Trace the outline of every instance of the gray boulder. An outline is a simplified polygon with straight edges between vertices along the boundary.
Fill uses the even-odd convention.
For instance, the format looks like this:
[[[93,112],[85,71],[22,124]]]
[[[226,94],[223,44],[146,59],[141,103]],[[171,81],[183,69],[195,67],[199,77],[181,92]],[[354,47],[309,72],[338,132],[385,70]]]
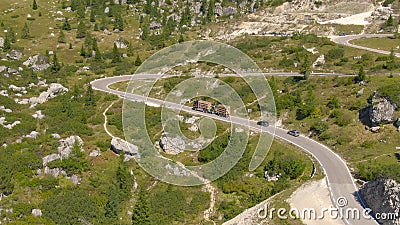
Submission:
[[[60,145],[59,145],[58,149],[57,149],[62,159],[63,158],[68,158],[71,152],[75,145],[79,145],[77,146],[79,147],[81,152],[85,152],[84,151],[82,147],[83,143],[82,139],[78,136],[70,136],[69,138],[63,139],[59,141]]]
[[[40,133],[36,131],[32,131],[30,134],[25,136],[27,138],[37,139],[37,137],[38,137]]]
[[[42,211],[39,209],[32,209],[32,213],[31,211],[32,215],[32,216],[37,217],[41,217],[42,215]]]
[[[186,144],[184,140],[179,136],[172,138],[167,135],[163,135],[160,140],[159,143],[159,145],[164,152],[168,154],[175,155],[176,155],[184,151],[186,147]]]
[[[61,136],[59,135],[60,134],[55,133],[51,134],[52,137],[56,139],[61,139]]]
[[[35,112],[32,116],[33,118],[38,119],[42,119],[46,116],[43,114],[42,114],[41,110],[39,110]]]
[[[43,92],[37,97],[33,97],[29,99],[29,102],[33,105],[37,104],[41,104],[48,101],[50,99],[56,97],[56,95],[67,92],[69,90],[60,84],[56,83],[52,83],[48,89],[48,90]]]
[[[17,73],[18,75],[18,70],[13,68],[7,68],[7,72],[10,74],[16,75]]]
[[[46,156],[42,158],[42,165],[45,166],[49,163],[56,160],[61,158],[62,157],[58,154],[54,154],[56,153],[52,154]]]
[[[60,175],[66,176],[67,174],[63,169],[59,168],[54,168],[50,169],[50,168],[46,166],[44,169],[44,174],[47,174],[52,176],[56,178]]]
[[[101,156],[101,150],[97,148],[95,150],[91,151],[89,155],[90,157],[94,157]]]
[[[80,149],[81,152],[84,152],[83,147],[82,149],[83,143],[82,139],[78,136],[71,136],[67,138],[59,140],[59,146],[57,149],[58,153],[54,153],[46,156],[42,158],[42,163],[44,167],[50,162],[60,159],[69,158],[69,156],[72,150],[75,146],[77,144]],[[58,136],[60,135],[56,134],[51,135],[54,137],[55,136],[60,137]]]
[[[6,54],[7,57],[14,60],[20,60],[22,58],[23,54],[24,53],[20,50],[12,50],[11,52]]]
[[[0,37],[0,48],[3,48],[4,46],[4,38]]]
[[[152,30],[160,29],[162,26],[159,22],[155,21],[152,21],[149,25],[149,29]]]
[[[120,1],[121,1],[121,5],[123,5],[127,3],[127,0],[119,0],[114,0],[114,4],[120,4]]]
[[[106,29],[104,29],[103,33],[107,35],[112,35],[112,32],[111,32]]]
[[[372,105],[369,110],[369,116],[370,120],[373,125],[385,124],[394,122],[396,118],[394,117],[396,116],[395,111],[397,109],[397,105],[389,101],[388,99],[380,97],[374,97],[372,100]]]
[[[360,190],[360,194],[366,203],[372,211],[373,215],[385,213],[393,213],[398,216],[400,212],[400,184],[393,180],[379,179],[378,180],[366,183]],[[394,225],[400,223],[400,219],[398,217],[394,219],[384,220],[380,220],[379,222],[384,225]]]
[[[215,6],[214,10],[214,14],[218,16],[222,16],[223,14],[223,10],[221,6],[221,3],[216,3]]]
[[[47,56],[43,55],[37,55],[29,57],[24,63],[23,61],[23,65],[30,68],[34,71],[41,71],[45,70],[50,67],[49,60]]]
[[[224,7],[222,10],[224,15],[230,15],[235,14],[237,13],[237,9],[235,7],[229,6],[228,7]]]
[[[77,175],[73,174],[71,177],[71,182],[75,185],[79,184],[81,180],[81,178]]]
[[[114,44],[118,47],[116,48],[120,48],[123,49],[128,47],[129,43],[129,42],[124,39],[120,37],[118,37],[114,42]]]
[[[111,141],[111,149],[118,154],[121,152],[123,152],[128,155],[134,156],[134,155],[138,154],[138,147],[122,139],[117,137],[113,137],[113,138]]]

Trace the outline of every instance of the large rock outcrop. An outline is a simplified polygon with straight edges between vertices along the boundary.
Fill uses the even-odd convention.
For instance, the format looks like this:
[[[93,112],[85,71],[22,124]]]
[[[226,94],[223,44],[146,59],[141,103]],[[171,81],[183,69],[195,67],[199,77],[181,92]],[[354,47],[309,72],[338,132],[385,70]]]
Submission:
[[[116,48],[120,48],[123,49],[128,47],[129,43],[128,41],[120,37],[118,37],[114,42],[114,44],[118,47]]]
[[[399,215],[400,211],[400,184],[393,180],[379,179],[375,181],[369,182],[360,189],[360,193],[365,202],[369,207],[372,211],[373,215],[379,214],[379,218],[385,215],[393,214],[391,215]],[[400,224],[400,219],[397,217],[396,219],[392,219],[380,220],[379,222],[384,225],[391,225]]]
[[[133,156],[137,154],[138,152],[138,147],[122,139],[117,137],[113,137],[113,138],[111,141],[111,149],[118,154],[121,152],[124,152],[125,154]]]
[[[83,144],[83,140],[78,136],[71,136],[67,138],[59,140],[59,146],[57,149],[58,153],[54,153],[46,156],[42,158],[42,163],[44,167],[49,163],[56,160],[69,158],[71,152],[73,148],[77,145],[80,149],[81,152],[84,152],[83,147],[82,149]]]
[[[29,57],[24,63],[23,61],[23,65],[30,68],[34,71],[40,71],[45,70],[50,67],[49,60],[47,56],[43,55],[37,55]]]
[[[375,125],[383,124],[392,123],[396,120],[396,114],[395,112],[398,106],[386,98],[382,97],[378,97],[374,96],[372,100],[372,105],[369,109],[369,117],[372,124]]]
[[[23,52],[20,50],[12,50],[11,52],[6,54],[6,55],[9,59],[16,60],[20,60],[23,56]]]
[[[48,89],[48,90],[43,92],[37,97],[33,97],[29,99],[29,101],[32,105],[41,104],[47,101],[52,98],[56,97],[57,94],[68,92],[68,89],[63,86],[60,84],[56,83],[52,83]]]
[[[83,147],[82,149],[83,141],[79,136],[71,136],[67,138],[60,140],[59,143],[60,144],[58,148],[57,149],[62,158],[68,158],[73,148],[77,145],[80,149],[81,152],[84,152]]]
[[[186,146],[186,144],[184,140],[179,136],[172,138],[167,135],[163,135],[160,140],[159,143],[160,146],[165,153],[173,155],[176,155],[184,151]]]

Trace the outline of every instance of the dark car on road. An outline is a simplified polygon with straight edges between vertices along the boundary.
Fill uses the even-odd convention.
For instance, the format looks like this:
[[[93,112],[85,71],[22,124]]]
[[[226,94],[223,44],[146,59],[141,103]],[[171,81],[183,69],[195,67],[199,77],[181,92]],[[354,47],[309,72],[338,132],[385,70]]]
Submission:
[[[290,130],[292,131],[288,131],[288,134],[293,136],[296,137],[300,136],[300,132],[297,130]]]
[[[269,124],[267,121],[259,121],[258,120],[257,125],[266,127],[270,125]]]

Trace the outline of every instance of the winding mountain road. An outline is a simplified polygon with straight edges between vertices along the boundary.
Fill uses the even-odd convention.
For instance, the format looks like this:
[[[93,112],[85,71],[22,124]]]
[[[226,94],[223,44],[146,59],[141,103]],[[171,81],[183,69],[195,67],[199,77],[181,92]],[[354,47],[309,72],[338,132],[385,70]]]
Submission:
[[[338,44],[341,44],[346,46],[364,50],[372,52],[377,53],[388,55],[392,54],[390,53],[392,52],[388,51],[378,49],[375,49],[363,46],[361,46],[350,43],[350,41],[363,38],[371,38],[390,37],[394,35],[392,34],[364,34],[360,35],[356,35],[338,36],[333,36],[329,38],[334,42]],[[395,56],[400,58],[400,54],[396,52]]]
[[[140,101],[150,105],[158,105],[181,110],[193,114],[205,116],[220,120],[237,124],[250,126],[250,129],[261,132],[267,132],[302,149],[312,155],[319,163],[324,171],[330,194],[333,205],[339,209],[344,224],[361,225],[377,225],[378,223],[373,219],[363,215],[365,211],[365,205],[358,194],[358,189],[355,184],[354,180],[346,163],[342,158],[326,146],[311,139],[303,135],[296,137],[287,134],[287,130],[280,128],[269,127],[260,129],[256,121],[250,120],[233,116],[228,119],[209,114],[194,111],[189,107],[176,104],[157,99],[111,89],[110,90],[109,85],[124,81],[146,79],[155,79],[160,78],[160,75],[144,74],[138,75],[130,75],[111,77],[99,79],[91,82],[94,89],[116,95],[129,100],[136,101]],[[361,35],[336,36],[330,37],[333,42],[347,46],[372,52],[389,55],[392,54],[388,51],[380,50],[352,44],[349,41],[362,38],[366,38],[389,37],[393,34],[363,34]],[[297,73],[287,73],[283,72],[279,73],[264,74],[271,76],[302,76]],[[311,75],[315,76],[354,76],[352,75],[320,73]],[[354,212],[355,208],[360,213],[359,217],[355,219]],[[320,212],[316,209],[319,216],[323,213],[326,217],[330,215],[326,212]],[[400,58],[400,54],[396,52],[396,57]]]
[[[183,106],[178,104],[144,96],[111,89],[108,85],[124,81],[146,79],[157,79],[161,75],[144,74],[136,75],[130,75],[102,78],[91,82],[92,87],[97,90],[117,95],[128,100],[144,102],[150,105],[157,105],[170,108],[179,109],[192,114],[210,117],[215,119],[242,125],[249,125],[251,129],[258,131],[271,133],[276,137],[288,142],[302,149],[312,155],[320,164],[326,174],[326,178],[330,193],[332,202],[337,208],[344,211],[355,209],[359,210],[360,214],[360,218],[343,218],[344,224],[363,225],[376,225],[375,220],[362,217],[364,209],[363,204],[357,193],[357,187],[345,161],[330,149],[322,144],[302,135],[297,138],[287,134],[287,130],[280,128],[269,127],[260,129],[256,121],[246,119],[232,116],[228,119],[192,110],[191,107]],[[346,198],[346,204],[341,207],[337,204],[338,200]],[[319,216],[323,213],[326,217],[330,215],[326,212],[320,212],[321,209],[315,209]],[[283,74],[282,72],[281,76],[292,76],[292,73]],[[333,74],[324,74],[330,76]],[[343,213],[342,215],[346,217]]]

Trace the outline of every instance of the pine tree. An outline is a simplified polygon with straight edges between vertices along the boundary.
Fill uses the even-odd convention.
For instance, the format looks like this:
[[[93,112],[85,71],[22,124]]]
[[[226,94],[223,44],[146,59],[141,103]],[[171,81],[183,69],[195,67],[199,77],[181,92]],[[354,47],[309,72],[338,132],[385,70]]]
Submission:
[[[186,25],[190,26],[191,22],[191,15],[189,5],[190,7],[189,1],[187,0],[186,3],[186,7],[184,11],[183,10],[183,14],[181,20],[181,25]]]
[[[142,26],[144,21],[144,18],[141,14],[139,17],[140,28]]]
[[[54,53],[53,58],[52,64],[51,67],[51,71],[54,73],[60,71],[61,67],[60,62],[59,64],[58,59],[56,53]]]
[[[33,3],[32,8],[33,10],[37,10],[38,8],[38,4],[37,6],[36,0],[34,0]]]
[[[178,41],[178,43],[180,43],[184,42],[184,38],[182,34],[180,34]]]
[[[390,15],[387,22],[387,26],[391,26],[389,27],[393,26],[394,22],[394,20],[392,14],[390,14]]]
[[[70,7],[71,5],[71,10],[74,11],[76,11],[81,3],[81,0],[71,0],[71,4]]]
[[[151,13],[152,4],[151,6],[152,1],[150,0],[146,0],[146,3],[144,7],[144,13],[149,14]]]
[[[9,51],[11,48],[11,42],[8,35],[7,34],[4,40],[3,49],[4,53],[5,52]]]
[[[207,0],[202,0],[201,3],[200,11],[204,17],[205,14],[206,16],[207,10]]]
[[[69,43],[69,49],[73,49],[72,43]]]
[[[138,55],[134,63],[136,67],[137,66],[139,66],[143,63],[142,62],[140,58],[139,55]]]
[[[366,77],[366,72],[365,74],[364,68],[362,65],[359,70],[358,76],[357,77],[357,81],[359,82],[364,81]]]
[[[148,201],[146,195],[145,191],[141,190],[139,193],[139,195],[137,201],[133,210],[132,217],[132,224],[135,225],[149,225],[150,223],[149,214],[150,210]]]
[[[116,63],[121,62],[121,55],[118,49],[116,44],[114,42],[114,45],[112,55],[112,63]]]
[[[66,18],[62,26],[62,30],[65,30],[70,31],[72,29],[71,26],[69,22],[69,18]]]
[[[134,51],[132,43],[129,43],[127,53],[128,56],[131,57],[134,55]]]
[[[170,17],[167,21],[166,24],[163,29],[163,33],[166,39],[168,39],[171,34],[174,30],[176,26],[175,22],[173,18],[174,17]]]
[[[77,17],[81,19],[84,19],[85,17],[85,5],[84,7],[83,3],[80,3],[77,10]]]
[[[208,21],[212,21],[214,18],[215,3],[214,0],[210,0],[207,13],[207,19]]]
[[[16,36],[14,31],[13,28],[9,28],[9,29],[7,33],[7,34],[11,43],[15,43],[16,41]]]
[[[94,9],[92,9],[90,15],[90,22],[93,22],[91,23],[96,22],[95,13]]]
[[[83,44],[82,44],[80,52],[80,56],[81,56],[85,57],[86,56],[86,52]]]
[[[99,27],[97,23],[95,23],[94,26],[94,31],[99,31]]]
[[[107,195],[107,201],[104,209],[106,218],[117,218],[118,209],[117,209],[120,202],[120,199],[118,191],[115,185],[111,184],[109,187]]]
[[[396,55],[394,49],[391,49],[390,55],[389,58],[390,62],[393,63],[396,61]]]
[[[133,180],[122,159],[122,163],[121,161],[120,164],[116,172],[116,176],[118,188],[120,192],[121,196],[121,197],[126,198],[130,194],[132,186],[133,186]],[[121,155],[121,159],[123,157],[122,153]]]
[[[73,92],[72,90],[73,95],[73,99],[74,101],[78,101],[78,100],[80,97],[80,91],[77,85],[75,84],[73,87]]]
[[[30,35],[29,36],[30,31],[29,33],[29,28],[27,24],[26,22],[22,30],[21,38],[24,39],[28,39]]]
[[[96,105],[94,97],[93,89],[91,84],[89,84],[85,95],[85,105],[88,106],[94,106]]]
[[[61,30],[59,34],[58,41],[60,43],[66,43],[66,40],[64,32]]]
[[[78,25],[76,36],[76,38],[85,38],[86,36],[86,28],[83,21],[81,20]]]
[[[142,28],[142,32],[141,39],[143,40],[147,40],[149,37],[150,30],[149,29],[149,25],[146,23],[145,23]]]
[[[304,81],[305,79],[306,81],[309,77],[311,73],[311,62],[309,58],[308,54],[305,55],[304,63],[302,64],[300,73],[303,74]]]
[[[88,51],[94,50],[93,48],[94,44],[93,46],[93,41],[94,41],[96,40],[92,37],[91,32],[88,31],[86,34],[84,43],[86,48],[88,49]]]
[[[100,51],[97,44],[97,40],[98,39],[94,38],[92,40],[92,50],[95,51],[95,60],[98,61],[102,61],[102,59],[103,59]]]
[[[115,18],[114,25],[114,29],[119,29],[117,30],[123,31],[124,29],[124,23],[121,15],[119,14],[117,14]]]

